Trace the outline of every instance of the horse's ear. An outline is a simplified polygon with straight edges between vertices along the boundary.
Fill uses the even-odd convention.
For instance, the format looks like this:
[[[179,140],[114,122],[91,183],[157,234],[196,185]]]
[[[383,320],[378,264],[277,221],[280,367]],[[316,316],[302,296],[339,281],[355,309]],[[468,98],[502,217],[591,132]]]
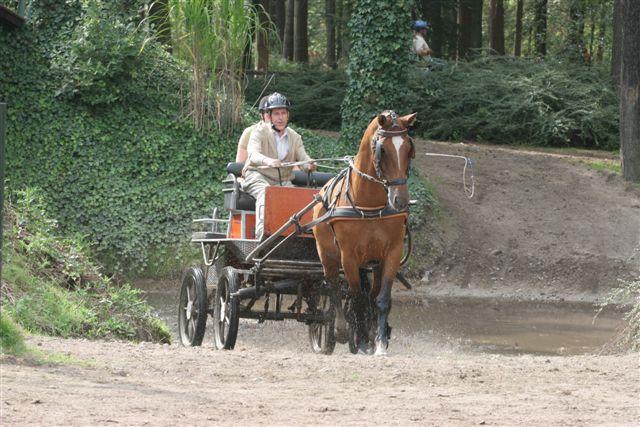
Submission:
[[[377,117],[378,122],[380,126],[384,128],[387,118],[387,117],[384,113],[380,113]]]
[[[404,123],[405,127],[409,127],[413,125],[417,116],[417,113],[412,113],[412,114],[404,116],[400,118],[401,122]]]

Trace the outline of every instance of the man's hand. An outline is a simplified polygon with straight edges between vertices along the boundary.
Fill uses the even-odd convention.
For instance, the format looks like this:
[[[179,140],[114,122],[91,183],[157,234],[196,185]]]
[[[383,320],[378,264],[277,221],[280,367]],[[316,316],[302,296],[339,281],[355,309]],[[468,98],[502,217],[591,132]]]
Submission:
[[[318,169],[316,163],[309,163],[308,165],[307,163],[307,168],[308,172],[312,172]]]
[[[278,167],[282,165],[281,161],[277,159],[273,159],[269,158],[270,159],[265,160],[266,166],[273,167]]]

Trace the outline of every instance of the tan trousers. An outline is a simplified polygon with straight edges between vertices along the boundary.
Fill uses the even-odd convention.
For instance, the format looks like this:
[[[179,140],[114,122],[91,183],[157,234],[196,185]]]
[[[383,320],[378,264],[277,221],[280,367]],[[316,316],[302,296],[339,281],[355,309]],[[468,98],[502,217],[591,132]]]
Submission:
[[[245,178],[242,184],[243,190],[253,196],[256,200],[256,224],[255,235],[258,240],[262,237],[264,225],[264,208],[266,187],[271,185],[278,186],[292,186],[291,181],[282,181],[282,183],[276,180],[273,180],[256,171],[250,170],[246,172]]]

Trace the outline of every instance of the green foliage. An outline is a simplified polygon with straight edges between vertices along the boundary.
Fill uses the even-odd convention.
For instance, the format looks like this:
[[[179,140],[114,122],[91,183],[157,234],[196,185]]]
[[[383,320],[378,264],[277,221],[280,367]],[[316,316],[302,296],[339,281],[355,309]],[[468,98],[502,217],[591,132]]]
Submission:
[[[0,312],[0,354],[8,354],[19,355],[25,352],[26,348],[24,341],[23,333],[20,328],[4,310]]]
[[[83,10],[76,2],[55,3],[45,1],[32,4],[33,18],[26,27],[19,30],[0,29],[0,56],[12,60],[0,62],[0,99],[8,103],[7,154],[7,176],[11,190],[35,186],[42,188],[46,203],[46,215],[58,218],[63,229],[84,236],[111,272],[133,272],[148,269],[148,253],[162,251],[187,238],[192,217],[209,214],[215,198],[220,197],[219,182],[224,175],[224,164],[234,156],[236,140],[223,138],[216,132],[201,134],[194,131],[188,120],[181,118],[180,85],[186,78],[181,66],[153,43],[148,43],[140,57],[128,59],[136,62],[135,74],[128,78],[120,74],[107,85],[110,93],[124,94],[115,101],[102,98],[101,84],[81,86],[82,90],[56,95],[72,81],[72,64],[90,70],[89,57],[69,63],[64,60],[74,57],[68,53],[78,46]],[[103,58],[122,58],[118,41],[110,39],[106,45],[86,46],[86,52],[100,51]],[[133,27],[125,24],[120,30],[134,31]],[[102,52],[103,47],[113,48],[117,52]]]
[[[461,63],[433,71],[416,68],[410,81],[411,97],[406,100],[418,114],[417,131],[431,138],[446,140],[455,139],[469,139],[509,144],[527,144],[547,146],[570,146],[609,149],[618,147],[618,111],[616,94],[610,89],[606,70],[579,66],[570,67],[557,62],[542,62],[497,58],[483,58],[470,63]]]
[[[276,74],[271,81],[271,74],[256,78],[250,78],[245,92],[247,105],[256,104],[262,92],[268,94],[277,91],[286,95],[292,101],[292,119],[298,125],[312,129],[339,130],[341,125],[340,107],[343,101],[346,88],[346,75],[343,70],[332,70],[326,71],[318,68],[306,67],[298,67],[290,72]]]
[[[113,3],[107,3],[92,1],[85,6],[81,25],[76,26],[71,38],[59,55],[53,58],[53,65],[60,72],[63,83],[58,93],[70,97],[76,97],[80,101],[92,106],[105,105],[135,99],[146,98],[148,82],[159,77],[148,62],[160,56],[157,50],[150,52],[143,49],[149,40],[136,24],[117,14]],[[153,49],[155,45],[151,44],[148,49]],[[111,15],[111,19],[104,18]]]
[[[14,204],[5,206],[5,231],[4,270],[2,300],[3,309],[24,328],[32,332],[69,337],[78,336],[149,340],[164,342],[169,342],[170,334],[167,327],[152,315],[150,307],[143,300],[140,292],[127,285],[117,285],[104,275],[88,255],[87,247],[80,238],[60,235],[56,222],[46,217],[43,199],[33,190],[14,192]]]
[[[189,101],[187,112],[197,129],[210,129],[213,123],[226,133],[233,132],[242,121],[243,98],[243,87],[240,79],[243,72],[245,54],[257,32],[267,32],[270,28],[264,28],[259,20],[256,6],[244,0],[169,0],[168,4],[174,50],[176,54],[190,65],[192,71]]]
[[[361,130],[365,129],[372,117],[384,110],[393,109],[402,115],[405,111],[400,107],[406,104],[408,72],[410,61],[411,32],[406,29],[410,26],[412,9],[414,4],[413,0],[400,0],[393,2],[381,2],[373,0],[357,0],[349,24],[351,30],[352,40],[348,69],[348,85],[342,108],[342,137],[356,145],[360,142]]]
[[[625,311],[624,318],[626,325],[617,338],[617,344],[627,349],[635,351],[640,350],[640,278],[637,280],[621,282],[619,286],[612,290],[605,300],[600,305],[598,314],[609,305],[613,305]]]

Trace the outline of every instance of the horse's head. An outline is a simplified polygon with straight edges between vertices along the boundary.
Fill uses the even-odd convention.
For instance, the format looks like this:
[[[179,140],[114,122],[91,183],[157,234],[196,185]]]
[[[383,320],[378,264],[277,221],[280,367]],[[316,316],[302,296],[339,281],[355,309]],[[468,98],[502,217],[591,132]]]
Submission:
[[[412,139],[408,134],[408,130],[415,120],[417,112],[400,118],[394,111],[384,111],[373,120],[377,122],[377,129],[371,139],[371,147],[376,174],[378,179],[383,182],[388,194],[389,204],[397,210],[403,210],[407,208],[409,201],[409,195],[407,183],[410,163],[415,156],[415,149]]]

